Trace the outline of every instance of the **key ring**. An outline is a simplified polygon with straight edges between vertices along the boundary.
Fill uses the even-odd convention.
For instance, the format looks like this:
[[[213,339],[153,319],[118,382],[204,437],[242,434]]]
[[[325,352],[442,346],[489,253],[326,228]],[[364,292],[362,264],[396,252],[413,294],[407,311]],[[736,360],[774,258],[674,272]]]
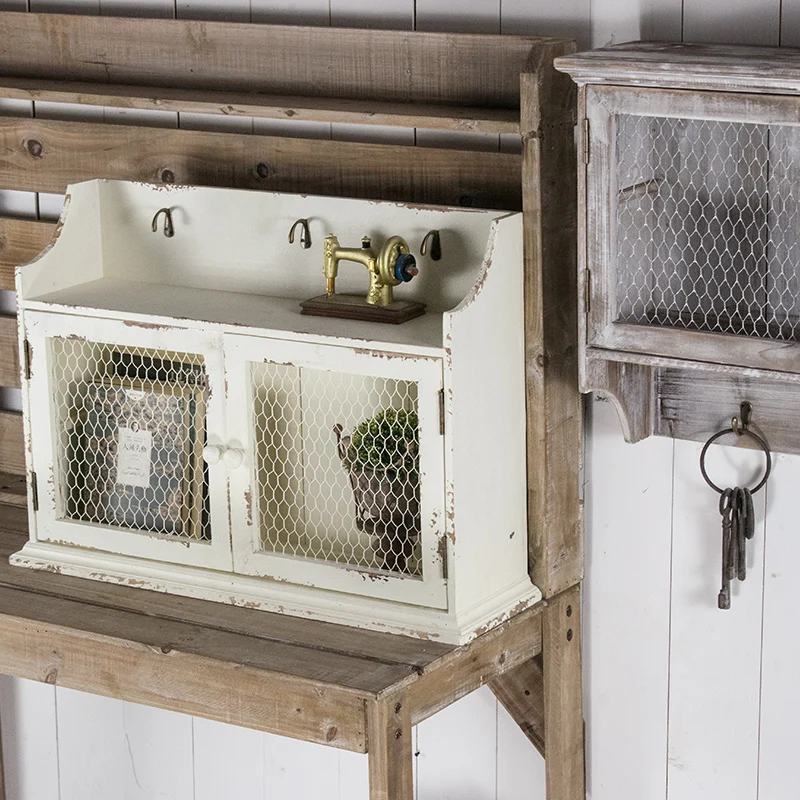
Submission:
[[[703,477],[707,484],[719,494],[724,496],[724,490],[719,487],[712,482],[707,473],[705,466],[705,460],[706,454],[710,446],[717,440],[726,435],[736,434],[738,436],[748,436],[756,442],[765,454],[766,460],[766,465],[764,475],[755,487],[749,491],[752,495],[758,492],[766,483],[770,475],[772,466],[771,454],[768,446],[765,440],[760,436],[748,428],[743,428],[737,431],[732,427],[721,430],[711,436],[705,444],[701,452],[700,459],[700,469]]]

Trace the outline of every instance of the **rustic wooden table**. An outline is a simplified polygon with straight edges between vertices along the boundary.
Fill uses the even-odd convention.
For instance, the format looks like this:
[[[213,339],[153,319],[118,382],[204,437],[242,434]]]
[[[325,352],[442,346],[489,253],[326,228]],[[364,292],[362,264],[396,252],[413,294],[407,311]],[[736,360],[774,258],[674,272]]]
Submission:
[[[412,726],[484,684],[490,684],[535,744],[543,751],[545,714],[552,718],[555,748],[560,749],[557,733],[570,711],[563,698],[574,696],[575,672],[570,665],[571,653],[577,653],[579,608],[570,606],[569,595],[535,606],[461,647],[347,627],[8,566],[7,555],[21,547],[27,536],[27,510],[18,506],[0,505],[0,672],[369,754],[370,798],[412,799]],[[544,640],[552,642],[552,657],[541,658]],[[541,666],[554,665],[545,682]],[[579,795],[556,793],[552,796],[572,800]],[[559,775],[568,762],[560,760]],[[550,612],[559,608],[558,620]]]

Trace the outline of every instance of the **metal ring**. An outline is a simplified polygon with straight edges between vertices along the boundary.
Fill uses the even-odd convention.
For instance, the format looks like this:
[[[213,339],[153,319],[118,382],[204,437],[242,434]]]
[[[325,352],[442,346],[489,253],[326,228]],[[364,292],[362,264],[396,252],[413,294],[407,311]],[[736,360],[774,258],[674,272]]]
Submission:
[[[705,460],[706,454],[710,446],[722,436],[735,434],[741,436],[748,436],[755,440],[764,453],[766,458],[766,468],[763,476],[756,486],[750,490],[751,494],[758,492],[766,483],[770,475],[772,466],[771,454],[768,446],[765,440],[759,435],[748,429],[744,429],[738,434],[731,428],[727,428],[712,435],[705,444],[701,452],[700,459],[700,468],[703,478],[710,487],[723,496],[725,491],[712,482],[707,473],[705,466]]]

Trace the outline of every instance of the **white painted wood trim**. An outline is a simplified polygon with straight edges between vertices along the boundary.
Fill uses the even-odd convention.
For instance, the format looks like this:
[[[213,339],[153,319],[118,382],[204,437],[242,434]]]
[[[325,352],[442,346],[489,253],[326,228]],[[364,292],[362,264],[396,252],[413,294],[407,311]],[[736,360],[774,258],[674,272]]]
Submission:
[[[312,592],[284,583],[184,566],[153,562],[127,556],[90,552],[77,548],[40,542],[27,542],[22,550],[9,558],[12,565],[51,571],[55,568],[63,574],[210,600],[392,633],[433,639],[451,644],[463,644],[497,624],[542,600],[541,592],[528,581],[512,587],[495,597],[489,598],[459,614],[319,589]]]

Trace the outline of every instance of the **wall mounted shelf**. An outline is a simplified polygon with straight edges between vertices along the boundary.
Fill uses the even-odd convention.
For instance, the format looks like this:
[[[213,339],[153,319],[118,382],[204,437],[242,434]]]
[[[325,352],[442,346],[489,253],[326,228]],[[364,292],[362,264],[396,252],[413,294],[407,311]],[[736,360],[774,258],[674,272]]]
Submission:
[[[784,436],[781,418],[800,408],[800,271],[797,266],[796,152],[800,146],[799,63],[797,50],[724,46],[633,43],[559,59],[556,64],[579,83],[585,165],[581,169],[581,369],[583,390],[606,392],[618,403],[628,440],[635,441],[654,432],[704,439],[735,413],[741,401],[780,394],[781,414],[774,416],[775,403],[759,401],[758,424],[774,449],[796,451],[799,439]],[[695,404],[694,371],[702,383],[715,385],[716,411]]]

